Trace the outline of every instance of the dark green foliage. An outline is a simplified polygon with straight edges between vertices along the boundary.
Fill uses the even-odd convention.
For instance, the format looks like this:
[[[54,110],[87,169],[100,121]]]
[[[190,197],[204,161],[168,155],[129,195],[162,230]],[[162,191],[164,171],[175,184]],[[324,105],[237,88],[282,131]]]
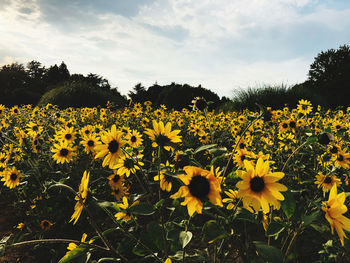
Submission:
[[[194,87],[187,84],[181,85],[173,82],[169,85],[161,86],[157,84],[152,85],[146,90],[141,84],[137,84],[132,91],[128,94],[134,102],[141,102],[150,101],[156,106],[163,104],[172,109],[180,110],[183,108],[189,108],[192,101],[195,97],[204,97],[208,101],[213,101],[211,108],[215,108],[221,104],[220,96],[209,90],[204,88],[200,85],[198,87]]]
[[[334,108],[340,105],[346,106],[350,106],[349,98],[350,96],[350,46],[346,45],[342,45],[336,50],[332,49],[319,53],[311,66],[308,74],[309,78],[305,83],[312,92],[320,94],[325,99],[324,104],[329,107]]]
[[[60,86],[49,91],[43,95],[38,104],[43,106],[49,103],[57,105],[61,108],[74,107],[94,107],[100,105],[106,105],[106,102],[109,101],[113,103],[117,106],[123,106],[127,100],[115,89],[101,89],[97,87],[92,86],[91,83],[83,81],[71,81],[73,82],[68,82]]]

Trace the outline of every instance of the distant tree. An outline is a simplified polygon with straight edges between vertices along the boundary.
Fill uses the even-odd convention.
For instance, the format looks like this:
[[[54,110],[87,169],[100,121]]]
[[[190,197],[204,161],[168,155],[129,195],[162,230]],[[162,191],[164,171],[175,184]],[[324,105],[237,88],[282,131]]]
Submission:
[[[137,83],[139,84],[136,84],[132,91],[129,92],[128,95],[132,100],[134,102],[140,102],[142,103],[148,100],[147,95],[146,97],[147,92],[144,86],[143,87],[141,83]]]
[[[325,99],[328,106],[335,107],[339,105],[350,106],[350,99],[349,101],[350,94],[350,48],[348,45],[342,45],[337,50],[333,49],[330,49],[324,52],[319,53],[310,67],[308,75],[308,80],[304,83],[308,86],[315,92],[319,93]]]
[[[56,63],[54,66],[50,66],[45,75],[45,81],[47,86],[50,87],[50,86],[53,87],[58,84],[63,82],[69,80],[70,76],[70,74],[65,63],[63,62],[59,65],[61,66],[57,66]]]

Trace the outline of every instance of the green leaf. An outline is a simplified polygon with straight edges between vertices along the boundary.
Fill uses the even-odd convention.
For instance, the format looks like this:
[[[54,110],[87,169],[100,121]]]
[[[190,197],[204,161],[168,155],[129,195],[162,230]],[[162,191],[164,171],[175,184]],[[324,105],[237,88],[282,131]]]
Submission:
[[[270,263],[279,263],[283,262],[283,255],[281,251],[275,247],[274,246],[270,246],[264,243],[256,241],[254,243],[259,254],[260,255],[266,260]]]
[[[161,200],[157,202],[154,206],[155,209],[159,209],[157,208],[162,207],[165,201],[165,199],[161,199]]]
[[[285,199],[281,202],[281,206],[283,211],[289,220],[293,214],[294,214],[296,206],[295,200],[292,193],[291,193],[289,189],[288,191],[284,192],[283,195]]]
[[[140,243],[137,243],[136,246],[133,247],[132,252],[136,255],[143,257],[147,255],[149,253],[142,247],[144,246],[140,245]]]
[[[306,144],[310,144],[316,142],[317,140],[317,136],[311,136],[306,140]]]
[[[309,225],[317,219],[319,215],[319,211],[316,211],[311,214],[309,215],[304,215],[302,216],[302,220],[305,226]]]
[[[256,216],[252,213],[245,209],[241,209],[237,215],[236,214],[236,219],[244,221],[246,221],[256,224],[260,224],[260,223],[256,218]]]
[[[179,236],[180,242],[182,246],[182,248],[185,248],[187,244],[191,241],[193,234],[189,231],[181,231]]]
[[[120,262],[121,260],[120,259],[112,258],[102,258],[98,260],[98,263],[109,262]]]
[[[140,215],[150,215],[154,213],[155,211],[152,205],[147,203],[140,203],[133,206],[129,207],[129,212],[133,214]]]
[[[66,253],[66,255],[57,263],[66,263],[70,262],[77,263],[81,263],[79,262],[85,263],[87,258],[87,247],[83,245],[80,245],[75,249]]]
[[[204,145],[198,148],[194,151],[194,154],[196,154],[202,151],[204,151],[212,148],[217,146],[217,144],[210,144],[208,145]]]
[[[152,242],[158,249],[162,250],[163,248],[163,238],[162,227],[157,222],[153,221],[147,225],[147,231],[149,238],[150,242]]]
[[[267,236],[275,236],[282,232],[285,228],[286,227],[282,224],[278,222],[273,221],[273,222],[270,223],[267,228],[266,233]]]
[[[229,235],[222,226],[218,224],[215,220],[208,220],[203,227],[202,231],[203,233],[203,241],[206,242],[211,243],[215,241],[226,237],[229,236]]]

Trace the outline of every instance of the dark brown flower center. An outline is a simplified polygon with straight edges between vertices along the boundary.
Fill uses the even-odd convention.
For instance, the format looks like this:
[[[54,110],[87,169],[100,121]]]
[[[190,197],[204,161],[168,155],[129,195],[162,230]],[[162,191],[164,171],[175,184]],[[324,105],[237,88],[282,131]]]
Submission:
[[[133,141],[133,143],[137,141],[137,140],[136,136],[132,136],[130,139],[132,143]]]
[[[327,177],[324,179],[324,183],[329,184],[332,182],[332,181],[331,177]]]
[[[338,148],[336,146],[332,146],[330,150],[330,152],[334,154],[338,152]]]
[[[286,129],[287,127],[288,129],[288,125],[285,123],[281,126]]]
[[[119,181],[120,177],[117,173],[113,178],[113,182],[117,183]]]
[[[94,146],[94,141],[93,140],[89,140],[87,143],[88,146],[90,147]]]
[[[70,134],[66,134],[65,137],[65,139],[70,140],[72,137],[72,135]]]
[[[16,181],[17,177],[18,177],[16,173],[11,173],[10,178],[12,181]]]
[[[64,148],[63,147],[60,151],[60,155],[64,157],[66,157],[67,156],[69,152],[68,149]]]
[[[108,150],[113,154],[117,152],[119,148],[119,144],[116,140],[112,140],[108,145]]]
[[[191,194],[191,195],[197,198],[201,199],[205,197],[209,194],[210,190],[210,186],[209,182],[207,178],[199,175],[197,175],[192,178],[188,187]]]
[[[161,134],[159,135],[158,135],[156,139],[156,143],[160,146],[165,146],[169,145],[170,141],[170,139],[166,136]]]
[[[264,182],[263,178],[257,176],[253,178],[252,178],[250,182],[250,187],[253,192],[258,193],[259,193],[264,190],[265,186],[265,182]]]
[[[341,162],[344,161],[344,156],[340,154],[339,154],[337,158],[337,160]]]

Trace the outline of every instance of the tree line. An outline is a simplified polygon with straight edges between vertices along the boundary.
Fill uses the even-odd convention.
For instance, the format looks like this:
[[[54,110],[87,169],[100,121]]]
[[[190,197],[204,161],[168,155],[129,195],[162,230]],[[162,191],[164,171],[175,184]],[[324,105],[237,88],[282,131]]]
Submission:
[[[330,108],[334,108],[338,106],[350,106],[350,48],[347,44],[335,49],[330,49],[317,55],[309,70],[307,79],[302,83],[289,87],[283,85],[275,87],[268,86],[257,88],[250,88],[238,91],[231,99],[224,97],[220,98],[216,93],[205,88],[200,85],[196,87],[185,84],[172,83],[168,85],[160,85],[156,83],[146,89],[140,82],[128,93],[128,97],[135,103],[140,102],[150,101],[157,106],[163,104],[170,108],[178,110],[189,106],[194,97],[202,97],[211,102],[211,108],[239,109],[244,108],[256,109],[256,104],[280,108],[286,105],[294,106],[300,98],[311,100],[315,104]],[[17,63],[8,64],[0,67],[0,103],[9,106],[29,104],[38,105],[44,105],[48,103],[56,104],[62,108],[71,107],[92,107],[105,104],[108,100],[118,107],[127,105],[128,98],[121,95],[116,87],[112,87],[107,79],[96,74],[91,73],[87,75],[77,74],[71,74],[63,61],[60,65],[54,65],[47,68],[37,61],[31,61],[25,65]]]

